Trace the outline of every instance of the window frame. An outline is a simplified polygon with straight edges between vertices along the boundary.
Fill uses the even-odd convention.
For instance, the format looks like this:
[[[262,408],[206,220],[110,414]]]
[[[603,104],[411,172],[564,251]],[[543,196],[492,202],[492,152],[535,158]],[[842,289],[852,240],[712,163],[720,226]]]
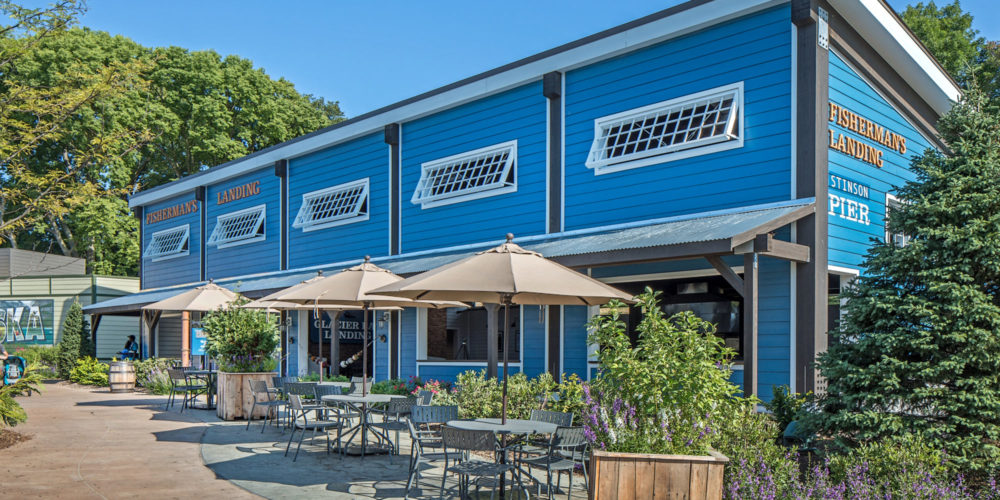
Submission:
[[[508,141],[430,161],[421,164],[421,174],[411,198],[411,203],[419,205],[424,209],[437,207],[516,192],[518,187],[517,172],[518,140]],[[501,179],[511,178],[512,182],[501,181],[503,185],[477,188],[456,194],[429,196],[421,196],[422,191],[426,190],[430,171],[450,165],[457,164],[494,151],[498,152],[505,149],[509,149],[508,158],[502,172]]]
[[[231,212],[225,214],[221,214],[216,217],[216,223],[206,242],[206,245],[211,245],[221,249],[253,243],[266,240],[266,204],[261,204],[256,206]],[[258,235],[255,230],[254,235],[239,239],[224,241],[221,244],[216,237],[216,235],[220,228],[223,219],[236,218],[259,210],[258,221],[253,227],[260,227],[263,233]]]
[[[157,262],[186,256],[190,255],[190,224],[183,224],[151,233],[150,241],[143,253],[143,259],[149,259],[153,262]],[[151,249],[159,236],[168,233],[172,233],[182,229],[183,233],[180,242],[180,247],[187,247],[183,250],[179,249],[171,253],[156,255],[150,255]]]
[[[744,115],[745,101],[743,80],[729,84],[601,117],[594,120],[594,136],[586,161],[586,167],[593,170],[596,176],[713,153],[743,147],[745,138],[745,120]],[[690,143],[645,151],[611,159],[597,159],[601,151],[607,148],[606,142],[607,137],[602,130],[611,123],[617,122],[673,107],[681,108],[686,103],[734,92],[734,105],[736,112],[730,114],[726,135],[707,139],[698,139]]]
[[[369,220],[371,209],[370,176],[309,192],[303,194],[301,203],[298,212],[293,220],[292,227],[308,232]],[[356,188],[358,186],[363,186],[362,195],[359,199],[360,201],[349,214],[325,219],[321,221],[303,221],[304,212],[312,199],[318,198],[333,193]],[[362,207],[367,207],[363,211]]]
[[[886,193],[886,197],[883,218],[884,242],[888,244],[889,243],[896,244],[894,236],[896,234],[900,234],[904,240],[903,244],[898,246],[902,247],[908,245],[912,238],[912,236],[901,233],[891,233],[888,227],[889,217],[889,213],[894,203],[897,206],[901,206],[905,203],[891,193]]]

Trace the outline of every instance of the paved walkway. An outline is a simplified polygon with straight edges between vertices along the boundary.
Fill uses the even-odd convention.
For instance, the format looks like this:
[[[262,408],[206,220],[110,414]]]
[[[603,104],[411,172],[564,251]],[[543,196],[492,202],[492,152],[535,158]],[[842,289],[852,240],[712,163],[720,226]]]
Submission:
[[[30,415],[28,422],[17,427],[16,431],[33,435],[33,439],[0,452],[3,497],[48,498],[201,498],[302,498],[404,498],[407,475],[409,440],[402,432],[402,456],[341,457],[325,454],[325,440],[318,438],[315,445],[306,441],[296,462],[283,454],[290,433],[270,426],[261,432],[261,422],[254,422],[248,432],[245,422],[220,422],[211,410],[164,411],[165,397],[145,394],[112,394],[105,390],[60,383],[46,385],[44,394],[18,399]],[[409,493],[409,498],[438,498],[442,469],[427,467],[420,482]],[[573,500],[587,498],[579,474],[574,482]],[[445,497],[456,495],[454,479],[447,480]]]

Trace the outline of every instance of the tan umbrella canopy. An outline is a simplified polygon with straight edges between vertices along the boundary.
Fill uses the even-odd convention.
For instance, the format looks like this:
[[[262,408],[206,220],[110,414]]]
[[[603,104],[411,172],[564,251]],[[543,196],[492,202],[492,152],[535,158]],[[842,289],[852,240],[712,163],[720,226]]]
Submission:
[[[216,310],[237,299],[239,295],[210,281],[206,284],[184,292],[172,297],[144,306],[142,309],[166,311],[194,311],[207,312]]]
[[[504,306],[505,317],[502,418],[506,421],[509,329],[509,306],[513,304],[526,305],[600,305],[615,299],[631,302],[631,295],[545,258],[539,253],[526,250],[513,243],[513,234],[507,234],[507,242],[497,247],[374,290],[373,293],[423,300],[456,300],[500,304]]]
[[[368,312],[374,308],[413,307],[438,308],[443,307],[460,307],[466,305],[458,302],[434,301],[416,301],[406,298],[369,293],[374,289],[395,283],[403,278],[370,262],[370,257],[366,256],[363,263],[329,276],[322,276],[284,290],[268,295],[264,299],[321,307],[339,306],[350,307],[360,307],[364,310],[363,329],[363,395],[367,395]]]

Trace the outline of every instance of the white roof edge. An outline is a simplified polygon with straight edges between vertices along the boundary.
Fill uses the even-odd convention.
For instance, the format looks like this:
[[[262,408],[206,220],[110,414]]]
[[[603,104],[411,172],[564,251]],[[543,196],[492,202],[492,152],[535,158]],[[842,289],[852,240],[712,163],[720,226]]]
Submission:
[[[428,97],[299,141],[230,164],[195,177],[182,178],[151,192],[139,192],[129,198],[129,208],[143,206],[177,196],[201,186],[219,182],[272,165],[275,161],[297,157],[379,130],[387,124],[408,121],[491,94],[500,92],[540,78],[547,72],[567,70],[614,56],[624,52],[655,43],[787,2],[787,0],[715,0],[676,13],[513,68]]]
[[[828,0],[838,13],[846,21],[865,39],[880,52],[882,56],[902,78],[908,82],[927,102],[936,113],[945,114],[961,96],[961,90],[944,70],[932,58],[884,2],[880,0]]]

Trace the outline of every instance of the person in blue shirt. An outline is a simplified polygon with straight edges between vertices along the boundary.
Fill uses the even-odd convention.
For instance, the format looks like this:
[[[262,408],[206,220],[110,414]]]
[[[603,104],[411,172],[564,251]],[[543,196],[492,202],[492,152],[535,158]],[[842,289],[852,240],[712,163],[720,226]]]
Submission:
[[[124,347],[123,350],[118,352],[123,360],[132,360],[136,359],[138,350],[138,346],[135,335],[129,335]]]

